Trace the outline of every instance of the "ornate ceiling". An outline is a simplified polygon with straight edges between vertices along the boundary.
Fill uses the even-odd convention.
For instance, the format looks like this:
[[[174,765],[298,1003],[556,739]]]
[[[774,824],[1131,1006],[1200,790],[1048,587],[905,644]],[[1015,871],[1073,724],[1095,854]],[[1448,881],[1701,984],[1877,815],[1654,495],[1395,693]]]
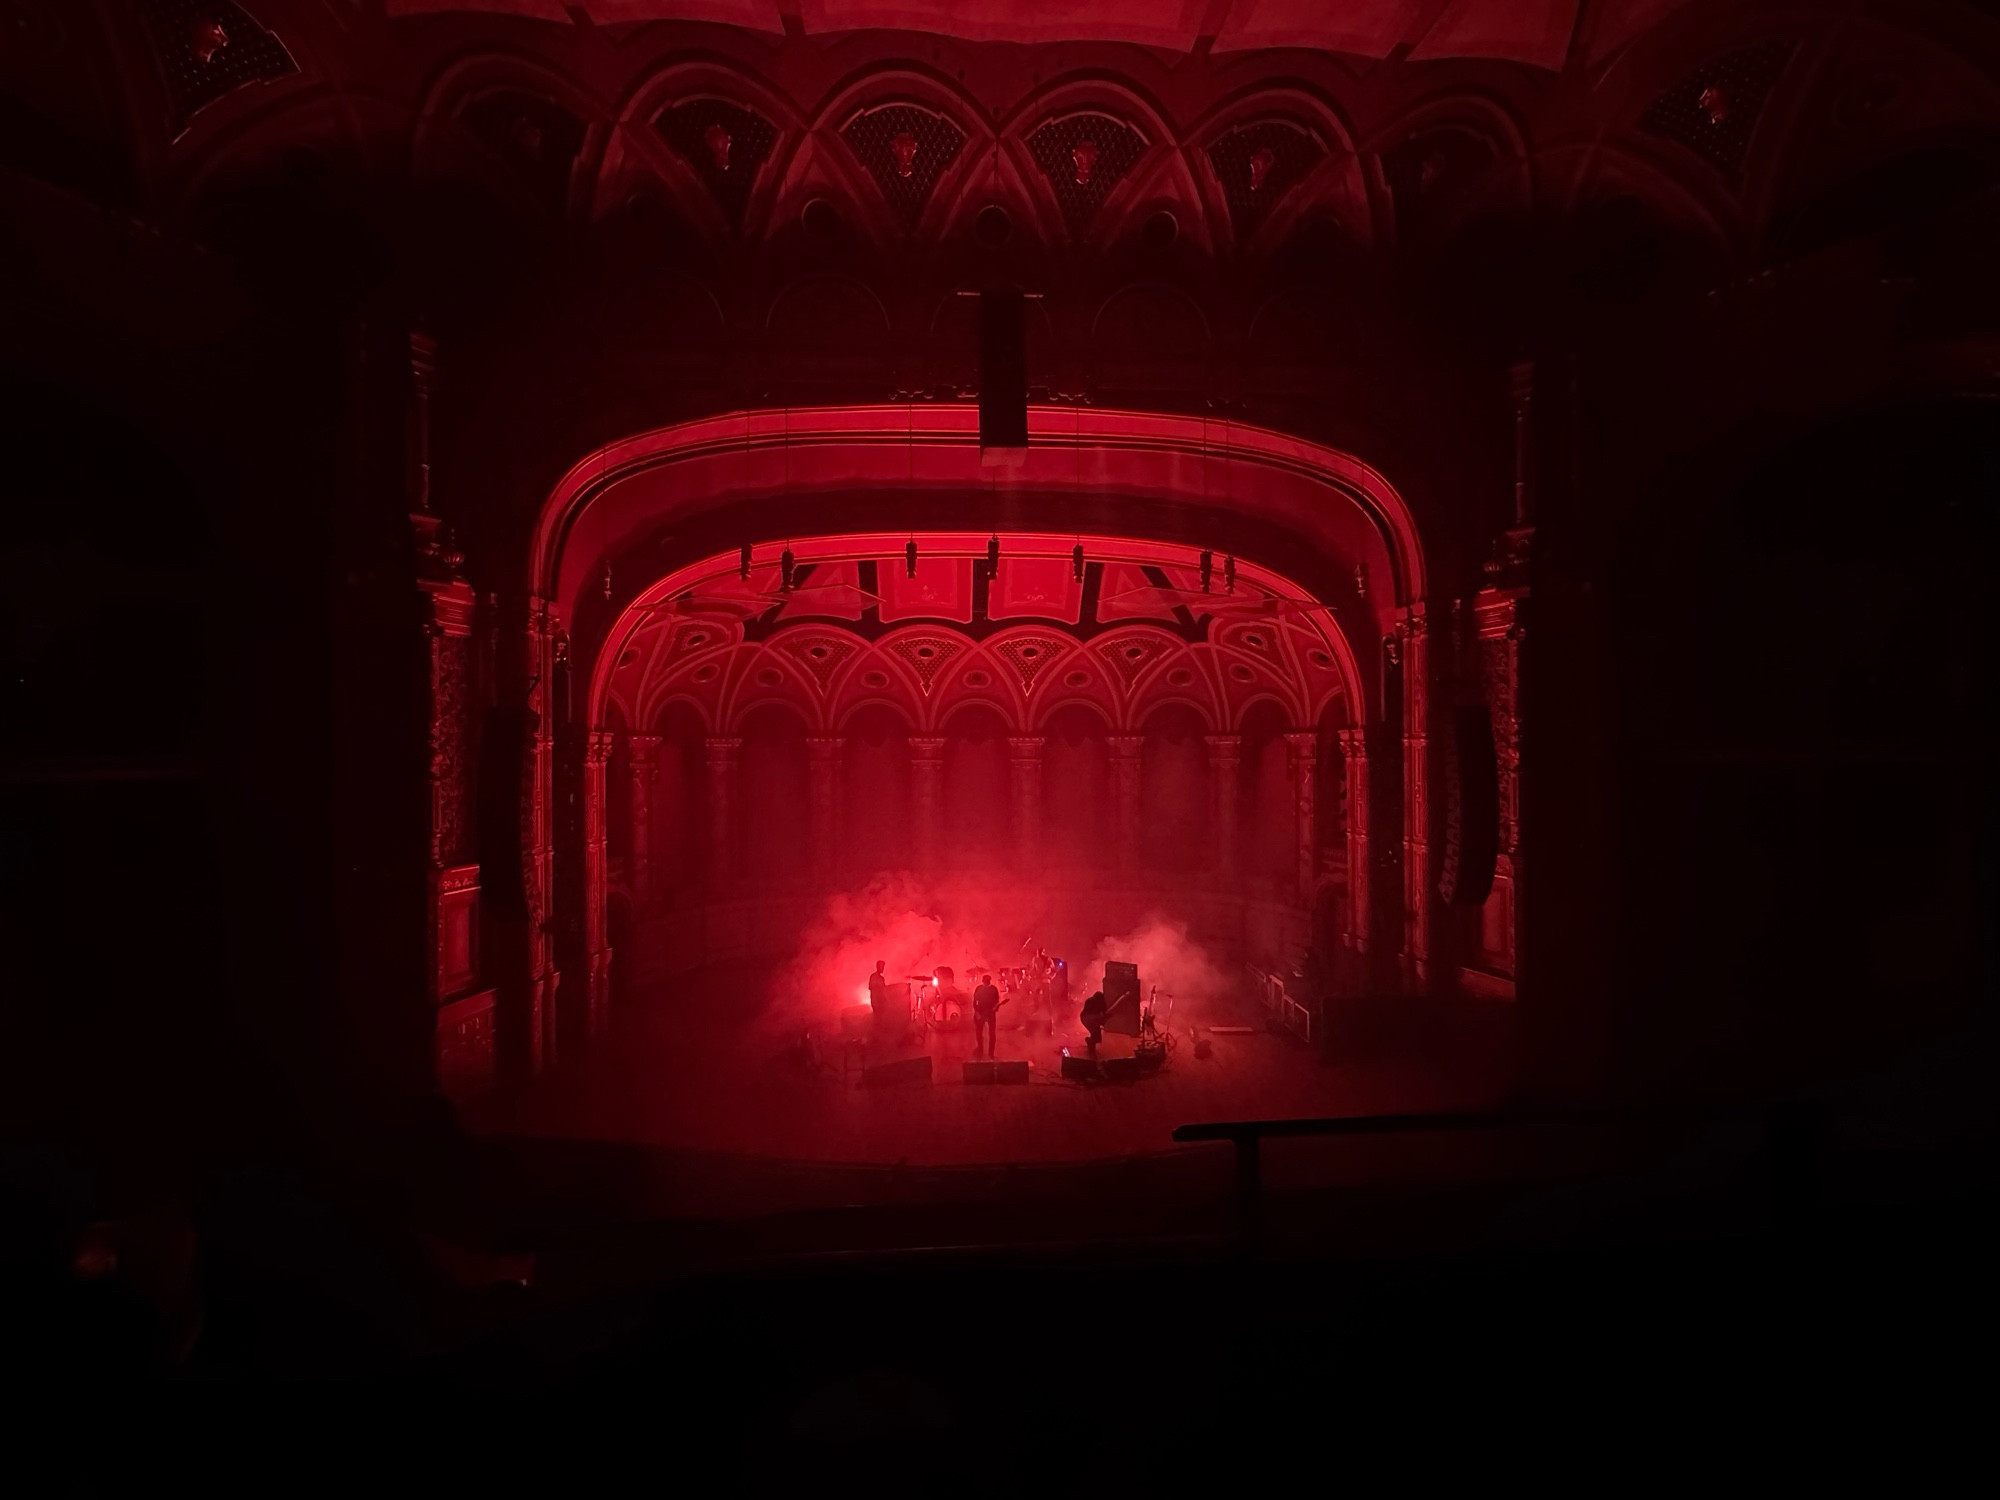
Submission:
[[[1002,536],[998,573],[985,571],[990,537],[927,533],[906,538],[815,538],[792,542],[791,589],[777,548],[758,548],[746,572],[740,557],[715,558],[676,573],[639,599],[613,634],[600,691],[628,725],[652,727],[675,701],[691,706],[711,733],[728,733],[752,710],[775,701],[793,707],[814,733],[836,733],[854,713],[871,704],[887,705],[916,733],[935,731],[967,704],[986,704],[1015,732],[1034,732],[1064,706],[1087,704],[1113,732],[1136,732],[1162,704],[1186,704],[1215,730],[1235,729],[1255,702],[1271,701],[1291,725],[1311,724],[1346,691],[1347,650],[1329,614],[1289,583],[1263,569],[1212,556],[1204,588],[1201,557],[1185,549],[1102,537]]]

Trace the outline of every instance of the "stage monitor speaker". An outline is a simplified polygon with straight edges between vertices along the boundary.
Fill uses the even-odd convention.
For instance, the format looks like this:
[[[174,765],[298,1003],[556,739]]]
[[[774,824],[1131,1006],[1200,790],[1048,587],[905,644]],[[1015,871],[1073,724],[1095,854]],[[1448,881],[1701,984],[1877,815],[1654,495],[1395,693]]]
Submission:
[[[1102,1077],[1098,1062],[1094,1059],[1082,1056],[1064,1055],[1061,1064],[1061,1075],[1064,1079],[1075,1080],[1095,1080]]]
[[[1025,1084],[1029,1082],[1030,1064],[1024,1059],[1003,1060],[968,1060],[963,1063],[963,1081],[967,1084]]]
[[[1026,450],[1028,442],[1025,299],[1019,290],[987,290],[980,294],[980,448],[985,450]]]
[[[1136,1037],[1141,1030],[1140,982],[1136,964],[1118,961],[1106,961],[1104,972],[1103,991],[1107,1009],[1104,1024],[1106,1030]]]
[[[900,1060],[869,1065],[863,1069],[861,1082],[866,1086],[874,1087],[910,1083],[929,1083],[932,1078],[932,1058],[924,1055]]]
[[[1130,1083],[1157,1070],[1157,1062],[1150,1066],[1138,1056],[1103,1058],[1101,1065],[1102,1076],[1107,1082]]]

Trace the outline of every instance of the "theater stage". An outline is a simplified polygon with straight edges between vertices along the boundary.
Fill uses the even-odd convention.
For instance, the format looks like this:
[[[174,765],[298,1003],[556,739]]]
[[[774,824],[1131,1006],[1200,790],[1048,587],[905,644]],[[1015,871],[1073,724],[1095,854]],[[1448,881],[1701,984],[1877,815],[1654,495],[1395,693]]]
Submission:
[[[932,1081],[864,1086],[859,1064],[845,1068],[838,1041],[828,1040],[817,1073],[802,1065],[790,1042],[746,1022],[741,997],[759,982],[741,974],[711,973],[692,977],[627,1009],[613,1034],[537,1083],[518,1104],[504,1110],[492,1101],[467,1113],[474,1127],[532,1136],[613,1142],[797,1162],[955,1166],[1080,1162],[1166,1150],[1175,1126],[1205,1120],[1480,1108],[1494,1103],[1505,1084],[1505,1049],[1491,1029],[1457,1027],[1414,1055],[1407,1047],[1327,1059],[1291,1035],[1268,1031],[1254,1001],[1210,1007],[1207,1024],[1252,1027],[1247,1034],[1208,1033],[1211,1055],[1200,1059],[1186,1030],[1175,1029],[1173,1051],[1160,1073],[1128,1083],[1066,1081],[1059,1076],[1063,1049],[1082,1055],[1086,1041],[1072,1020],[1052,1038],[1038,1017],[1003,1010],[996,1055],[1030,1063],[1025,1085],[967,1085],[960,1068],[973,1049],[970,1029],[944,1031],[895,1055],[927,1051],[933,1060]],[[1110,1034],[1099,1055],[1129,1054],[1133,1039]]]

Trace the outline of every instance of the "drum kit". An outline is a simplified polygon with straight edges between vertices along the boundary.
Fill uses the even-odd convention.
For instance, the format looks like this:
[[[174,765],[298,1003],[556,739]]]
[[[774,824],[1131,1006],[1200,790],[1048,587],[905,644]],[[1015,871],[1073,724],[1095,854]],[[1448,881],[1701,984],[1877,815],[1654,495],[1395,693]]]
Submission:
[[[971,998],[970,986],[960,988],[958,971],[942,965],[931,973],[908,975],[912,1026],[926,1032],[955,1028],[968,1023]],[[1025,966],[972,964],[964,972],[976,984],[977,977],[990,974],[1005,999],[1023,998],[1026,994],[1030,970]]]

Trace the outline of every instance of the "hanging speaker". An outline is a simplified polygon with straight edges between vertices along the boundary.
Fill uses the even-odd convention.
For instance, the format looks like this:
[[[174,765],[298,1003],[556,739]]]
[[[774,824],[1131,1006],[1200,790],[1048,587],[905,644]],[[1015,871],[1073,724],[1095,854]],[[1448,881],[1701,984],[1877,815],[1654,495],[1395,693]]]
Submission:
[[[1025,352],[1025,299],[1019,291],[982,291],[980,298],[980,447],[984,449],[1021,450],[1028,446],[1026,357]]]
[[[1498,777],[1490,714],[1485,704],[1457,705],[1452,712],[1451,732],[1443,738],[1444,844],[1439,870],[1439,896],[1446,905],[1476,907],[1484,903],[1491,891],[1497,860],[1498,826]]]

